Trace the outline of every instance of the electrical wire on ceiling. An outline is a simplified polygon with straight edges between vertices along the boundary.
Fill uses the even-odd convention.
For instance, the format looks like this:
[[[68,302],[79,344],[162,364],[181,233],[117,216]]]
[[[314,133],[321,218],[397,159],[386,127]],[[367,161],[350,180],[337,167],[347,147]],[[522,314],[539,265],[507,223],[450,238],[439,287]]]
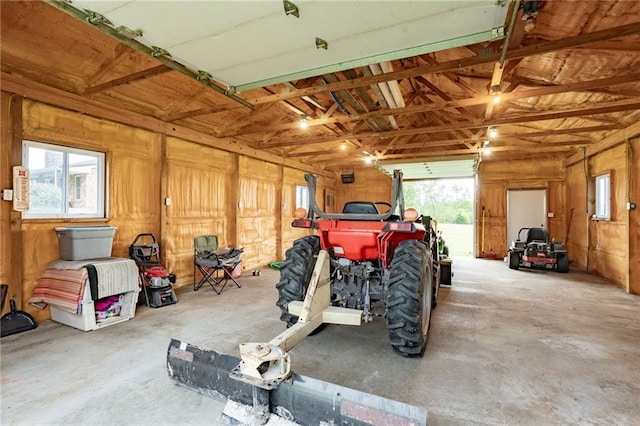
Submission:
[[[333,91],[328,92],[335,103],[342,112],[347,115],[350,115],[349,111],[348,111]],[[321,76],[322,81],[327,86],[328,82],[324,76]]]

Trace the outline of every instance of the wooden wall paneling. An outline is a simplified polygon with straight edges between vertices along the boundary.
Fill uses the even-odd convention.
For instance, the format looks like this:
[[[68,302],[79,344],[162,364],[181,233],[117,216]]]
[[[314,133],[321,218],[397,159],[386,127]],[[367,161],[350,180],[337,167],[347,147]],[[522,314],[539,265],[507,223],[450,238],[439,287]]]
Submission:
[[[511,182],[524,181],[535,179],[548,181],[553,180],[564,180],[564,174],[561,159],[541,159],[536,161],[526,160],[496,161],[485,161],[481,162],[480,167],[483,181],[507,181]]]
[[[590,183],[596,176],[611,171],[611,220],[589,220],[589,245],[588,258],[589,272],[594,272],[614,282],[618,285],[626,288],[626,282],[629,266],[627,253],[628,239],[628,228],[627,224],[628,214],[625,207],[628,197],[627,144],[619,144],[614,147],[601,152],[589,158],[589,179]],[[592,206],[589,214],[594,214]]]
[[[587,185],[585,179],[585,162],[580,162],[567,167],[566,172],[565,188],[568,235],[567,241],[565,242],[569,255],[571,266],[580,270],[586,270],[588,258],[588,227],[589,219],[586,205],[587,201]]]
[[[238,223],[240,238],[239,245],[244,247],[243,262],[243,267],[249,269],[259,267],[278,257],[276,239],[280,229],[276,229],[277,220],[275,216],[280,215],[277,193],[280,185],[278,181],[279,171],[278,165],[271,163],[242,156],[239,160],[239,177],[240,193]]]
[[[627,244],[628,238],[626,222],[616,221],[599,221],[591,220],[589,224],[589,272],[595,273],[609,280],[626,289],[626,280],[628,271],[627,250]]]
[[[507,186],[503,181],[497,182],[481,182],[479,186],[478,204],[476,208],[476,229],[478,241],[479,251],[476,255],[478,257],[489,257],[491,253],[500,258],[504,256],[507,248],[506,243],[506,196]]]
[[[636,209],[628,211],[628,243],[629,265],[627,281],[627,291],[630,293],[640,295],[640,138],[636,138],[628,142],[628,202],[636,203]]]
[[[566,226],[567,214],[565,208],[565,186],[564,182],[553,181],[548,183],[547,192],[547,209],[548,213],[552,213],[554,217],[548,217],[547,220],[549,237],[559,242],[565,242],[567,233]]]
[[[128,247],[139,233],[153,233],[157,238],[161,238],[160,219],[160,193],[162,164],[160,135],[146,132],[134,133],[125,132],[118,138],[106,143],[110,148],[107,154],[109,167],[109,223],[118,228],[114,239],[113,256],[128,257]]]
[[[23,294],[26,300],[30,297],[37,282],[49,263],[59,258],[59,250],[57,237],[53,227],[58,226],[66,226],[62,223],[54,224],[46,222],[31,222],[25,221],[22,234],[23,236]],[[31,314],[39,322],[50,318],[50,312],[48,308],[41,310],[25,303],[23,310]],[[74,225],[81,225],[81,223],[74,223]]]
[[[374,202],[381,201],[390,202],[392,187],[392,179],[388,175],[373,168],[362,168],[353,170],[355,177],[355,182],[351,184],[344,184],[338,175],[335,184],[335,195],[334,199],[336,212],[342,212],[345,202],[350,201],[369,201]]]
[[[165,267],[177,275],[177,287],[192,285],[193,279],[193,241],[196,236],[208,234],[217,236],[221,247],[235,245],[235,236],[229,222],[234,222],[234,215],[229,213],[234,206],[229,204],[235,197],[235,187],[232,179],[235,174],[235,154],[210,148],[168,136],[166,151],[167,172],[166,197],[171,199],[170,205],[166,207],[166,246]]]

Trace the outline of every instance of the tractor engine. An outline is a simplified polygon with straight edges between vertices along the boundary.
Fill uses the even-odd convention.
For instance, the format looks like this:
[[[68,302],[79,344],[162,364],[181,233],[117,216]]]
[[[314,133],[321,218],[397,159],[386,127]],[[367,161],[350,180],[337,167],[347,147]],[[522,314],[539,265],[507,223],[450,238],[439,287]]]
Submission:
[[[386,289],[384,284],[386,273],[385,269],[380,266],[379,261],[354,261],[344,258],[340,258],[332,261],[332,305],[337,306],[355,309],[363,310],[365,321],[369,321],[372,319],[371,310],[372,303],[382,300],[386,297]]]

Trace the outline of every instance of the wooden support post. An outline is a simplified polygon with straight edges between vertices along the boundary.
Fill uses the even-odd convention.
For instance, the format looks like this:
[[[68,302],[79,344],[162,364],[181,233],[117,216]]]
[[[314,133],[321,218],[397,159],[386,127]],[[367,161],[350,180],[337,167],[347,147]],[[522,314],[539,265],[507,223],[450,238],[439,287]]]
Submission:
[[[167,251],[168,243],[167,227],[168,207],[166,201],[168,196],[169,196],[167,192],[168,180],[167,138],[165,134],[161,134],[160,137],[160,159],[161,163],[160,178],[160,204],[161,202],[160,211],[160,232],[161,254],[161,258],[165,260],[169,258]]]
[[[239,246],[241,239],[239,222],[240,212],[240,208],[239,203],[241,198],[240,189],[240,154],[235,154],[233,159],[234,163],[234,167],[230,177],[230,181],[233,187],[230,191],[230,204],[226,211],[231,219],[228,222],[228,235],[230,238],[230,246],[237,247]]]
[[[24,298],[28,298],[31,295],[23,295],[24,286],[23,277],[23,271],[24,265],[23,261],[22,238],[22,212],[12,210],[10,215],[11,225],[11,281],[9,284],[9,289],[8,298],[14,298],[18,309],[22,309],[22,302]],[[8,126],[11,126],[12,166],[18,166],[22,165],[22,105],[23,97],[15,95],[11,97]],[[13,172],[10,169],[11,177]]]
[[[284,178],[284,168],[281,164],[278,168],[278,184],[276,194],[276,208],[274,212],[275,218],[275,229],[277,233],[276,238],[276,245],[275,249],[274,258],[278,259],[283,250],[283,239],[282,212],[283,206]]]
[[[628,236],[629,240],[628,247],[628,272],[626,289],[628,293],[640,295],[640,136],[627,142],[628,151],[627,149],[628,166],[627,171],[629,179],[628,184],[628,195],[627,202],[636,204],[635,209],[627,211],[628,215]]]

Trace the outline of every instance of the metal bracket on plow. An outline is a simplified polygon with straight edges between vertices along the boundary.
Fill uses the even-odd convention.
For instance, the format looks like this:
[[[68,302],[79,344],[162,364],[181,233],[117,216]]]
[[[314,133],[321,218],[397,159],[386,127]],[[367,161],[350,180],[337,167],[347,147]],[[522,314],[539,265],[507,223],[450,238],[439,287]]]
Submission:
[[[291,375],[290,358],[288,352],[297,344],[323,323],[331,323],[360,325],[362,311],[330,306],[330,258],[327,252],[323,250],[318,255],[305,298],[304,302],[290,302],[289,311],[300,318],[298,322],[267,343],[244,343],[240,345],[241,362],[231,373],[232,378],[266,389],[274,389]]]

